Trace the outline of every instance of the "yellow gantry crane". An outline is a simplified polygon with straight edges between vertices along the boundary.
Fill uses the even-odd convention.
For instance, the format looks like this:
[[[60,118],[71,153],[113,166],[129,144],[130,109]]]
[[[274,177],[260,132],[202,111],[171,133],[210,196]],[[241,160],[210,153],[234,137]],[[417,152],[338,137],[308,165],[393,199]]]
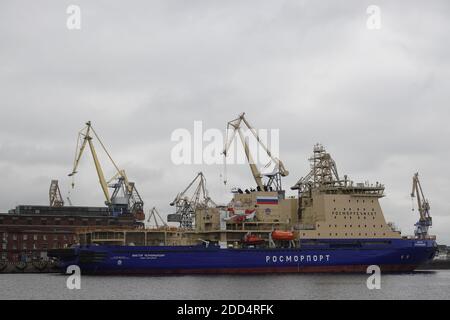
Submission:
[[[282,191],[281,178],[286,176],[290,173],[284,166],[283,162],[279,159],[273,156],[271,152],[261,140],[257,132],[249,123],[245,117],[245,113],[241,113],[238,118],[228,122],[227,127],[226,141],[223,152],[225,158],[224,162],[226,165],[226,159],[230,147],[237,133],[238,134],[243,145],[246,157],[254,179],[257,185],[258,190],[267,190],[272,188],[272,185],[276,191]],[[261,146],[273,163],[275,163],[275,167],[273,172],[269,174],[262,174],[256,165],[252,156],[247,140],[246,140],[242,131],[242,125],[243,123],[256,139],[257,143]],[[263,179],[265,175],[268,179],[267,183],[263,183]],[[225,184],[227,182],[225,177]]]
[[[415,225],[416,227],[415,232],[415,236],[422,239],[426,238],[428,235],[428,230],[431,225],[432,227],[432,219],[430,215],[430,206],[428,201],[425,197],[423,191],[419,178],[419,174],[415,173],[413,177],[412,189],[411,196],[412,199],[415,198],[417,199],[417,203],[418,209],[420,216],[419,221]]]
[[[69,176],[74,176],[77,172],[80,161],[87,144],[91,152],[98,177],[105,199],[105,204],[115,210],[127,211],[134,214],[137,220],[144,220],[143,201],[136,189],[134,183],[129,181],[127,176],[124,170],[119,168],[115,162],[92,126],[91,122],[89,120],[83,129],[79,131],[74,161],[73,169]],[[93,141],[94,136],[99,143],[113,165],[117,173],[112,178],[107,181],[105,178],[103,170],[99,160],[97,154]],[[108,188],[113,188],[114,190],[111,196]],[[72,188],[74,187],[74,183],[72,181]]]

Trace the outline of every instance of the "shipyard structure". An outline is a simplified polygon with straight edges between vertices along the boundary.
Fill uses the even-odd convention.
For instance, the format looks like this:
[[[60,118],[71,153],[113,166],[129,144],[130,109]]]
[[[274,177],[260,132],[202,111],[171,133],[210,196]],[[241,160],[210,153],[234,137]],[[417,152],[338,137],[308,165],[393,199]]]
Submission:
[[[68,248],[79,243],[79,230],[124,229],[139,229],[144,227],[144,203],[138,192],[134,183],[128,180],[125,170],[119,168],[112,158],[102,141],[92,127],[90,121],[78,134],[73,168],[69,175],[73,179],[76,173],[85,150],[88,145],[91,153],[105,199],[104,206],[79,206],[73,205],[69,196],[64,200],[59,187],[58,180],[51,180],[48,193],[49,201],[47,205],[20,205],[6,213],[0,213],[0,272],[21,272],[49,270],[48,266],[51,261],[47,254],[49,250]],[[114,177],[106,181],[94,144],[94,140],[100,146],[110,161],[115,171]],[[72,189],[76,186],[72,179]]]
[[[168,222],[177,223],[176,227],[163,222],[151,229],[100,229],[78,230],[79,245],[70,248],[49,250],[49,255],[58,259],[63,272],[68,265],[79,265],[83,273],[106,274],[168,274],[191,273],[283,273],[310,272],[365,272],[369,265],[378,265],[383,271],[396,272],[411,271],[433,258],[437,247],[434,236],[427,234],[432,222],[429,211],[429,204],[423,194],[418,175],[414,175],[411,196],[417,200],[419,219],[413,236],[402,236],[392,223],[386,221],[378,199],[384,196],[384,186],[380,183],[354,183],[345,175],[340,177],[335,161],[322,145],[315,145],[310,160],[311,170],[290,189],[297,190],[298,196],[286,197],[281,180],[289,174],[281,160],[273,156],[242,113],[238,118],[228,122],[226,143],[223,152],[226,158],[231,142],[237,135],[241,138],[255,185],[247,189],[235,188],[232,192],[232,199],[227,205],[217,205],[208,195],[205,176],[200,172],[186,189],[179,193],[172,203],[176,211],[168,216]],[[263,174],[254,163],[247,140],[243,139],[242,129],[246,126],[275,165],[273,172]],[[158,211],[154,208],[151,215],[157,221]],[[190,189],[194,190],[192,196],[187,196]]]

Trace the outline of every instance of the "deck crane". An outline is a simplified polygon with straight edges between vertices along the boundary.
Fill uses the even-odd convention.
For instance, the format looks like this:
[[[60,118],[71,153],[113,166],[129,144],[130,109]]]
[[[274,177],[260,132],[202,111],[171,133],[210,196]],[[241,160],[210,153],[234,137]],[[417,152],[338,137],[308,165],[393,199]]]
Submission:
[[[105,199],[105,204],[111,208],[113,214],[128,213],[132,213],[137,220],[141,221],[145,219],[143,204],[144,204],[133,182],[130,182],[124,170],[119,168],[114,161],[89,121],[86,123],[86,127],[79,131],[74,161],[73,169],[69,176],[74,176],[77,172],[80,161],[87,144],[88,144],[91,152],[98,177]],[[93,139],[95,137],[113,165],[117,173],[109,180],[106,180],[94,146]],[[113,189],[112,195],[110,195],[109,188]],[[72,188],[75,186],[72,181]]]
[[[153,221],[157,229],[159,226],[160,225],[158,221],[160,221],[162,225],[162,226],[167,227],[167,225],[163,218],[160,215],[156,207],[153,207],[150,212],[147,221],[147,223],[151,223],[153,219]]]
[[[416,228],[415,231],[415,236],[421,239],[427,238],[428,234],[428,230],[431,225],[432,227],[432,219],[430,215],[430,206],[428,200],[424,196],[423,190],[419,178],[419,174],[415,173],[413,177],[412,189],[411,196],[412,199],[415,198],[417,199],[417,203],[418,209],[420,216],[419,221],[415,223]]]
[[[281,178],[286,176],[290,173],[284,166],[283,162],[279,159],[273,156],[271,152],[261,140],[257,132],[249,123],[245,117],[245,113],[241,113],[238,118],[228,122],[227,127],[226,142],[222,153],[224,156],[224,162],[226,165],[226,158],[234,137],[238,134],[243,145],[246,157],[248,162],[254,179],[257,185],[257,187],[260,191],[273,189],[276,191],[282,191]],[[256,139],[258,143],[263,149],[275,165],[274,171],[267,174],[262,174],[256,165],[251,154],[247,140],[246,140],[242,131],[242,122]],[[263,177],[267,177],[268,181],[263,184]],[[224,182],[226,185],[226,178]],[[231,135],[229,133],[231,129]]]
[[[169,204],[176,207],[176,212],[173,214],[169,214],[167,218],[168,222],[179,222],[181,228],[188,229],[193,229],[195,221],[195,216],[197,208],[206,208],[215,207],[216,205],[213,200],[209,196],[206,187],[206,180],[203,173],[199,172],[186,188],[180,193],[178,193],[174,200]],[[188,196],[189,190],[194,186],[197,181],[197,184],[191,197]]]

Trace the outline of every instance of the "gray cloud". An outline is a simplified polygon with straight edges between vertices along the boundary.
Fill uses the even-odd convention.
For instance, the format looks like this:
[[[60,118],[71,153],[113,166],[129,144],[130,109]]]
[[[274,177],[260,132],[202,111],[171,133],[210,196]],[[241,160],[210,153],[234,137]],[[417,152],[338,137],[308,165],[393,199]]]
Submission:
[[[223,166],[176,166],[170,162],[171,134],[176,127],[192,130],[194,120],[204,120],[203,128],[225,128],[227,122],[244,110],[255,127],[280,129],[281,156],[291,173],[284,183],[288,187],[309,170],[307,159],[315,142],[322,142],[334,156],[340,170],[356,180],[380,181],[386,184],[387,197],[382,201],[387,217],[399,224],[405,233],[412,233],[416,215],[412,214],[409,196],[412,173],[419,169],[435,217],[433,231],[448,244],[449,206],[446,200],[450,185],[447,163],[450,158],[449,64],[450,48],[447,42],[449,5],[446,1],[421,2],[379,1],[383,29],[374,31],[366,29],[368,1],[192,1],[84,1],[3,1],[0,5],[0,166],[3,182],[0,186],[0,209],[4,211],[19,203],[46,203],[49,179],[58,178],[65,194],[69,189],[70,180],[67,176],[72,164],[76,133],[90,119],[116,159],[135,181],[148,206],[156,205],[165,213],[170,212],[169,201],[201,170],[205,172],[212,197],[219,202],[226,202],[230,197],[228,190],[231,185],[252,185],[251,174],[246,166],[229,166],[228,171],[229,185],[224,188],[221,177]],[[92,163],[88,157],[83,160],[71,197],[75,203],[100,205],[103,200]],[[66,9],[69,4],[78,4],[82,11],[82,31],[66,30]],[[112,174],[112,168],[105,166],[106,175]]]

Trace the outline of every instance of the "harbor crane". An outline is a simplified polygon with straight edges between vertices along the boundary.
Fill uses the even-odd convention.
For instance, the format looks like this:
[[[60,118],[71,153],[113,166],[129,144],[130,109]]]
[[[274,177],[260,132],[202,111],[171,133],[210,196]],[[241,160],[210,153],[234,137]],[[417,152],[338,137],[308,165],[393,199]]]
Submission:
[[[163,227],[167,227],[167,225],[163,218],[160,215],[156,207],[154,207],[150,210],[149,215],[147,221],[149,224],[153,221],[156,228],[159,228],[160,226],[160,222]]]
[[[203,173],[199,172],[196,176],[182,192],[177,194],[177,195],[170,205],[176,207],[176,212],[173,214],[169,214],[167,218],[168,222],[179,222],[181,228],[188,229],[193,229],[195,218],[196,210],[200,208],[205,208],[216,207],[215,203],[209,196],[206,187],[206,179]],[[188,195],[191,188],[194,190],[193,195],[189,197]],[[195,186],[195,189],[192,187]]]
[[[89,121],[86,125],[78,134],[77,144],[74,161],[73,169],[69,176],[74,176],[77,172],[80,160],[88,143],[91,152],[98,177],[105,199],[105,204],[111,208],[113,214],[130,213],[134,215],[137,220],[141,221],[145,219],[144,208],[144,203],[136,188],[134,183],[129,181],[127,176],[124,170],[119,168],[104,145]],[[97,153],[93,142],[94,136],[113,165],[116,171],[115,175],[107,181],[105,178],[103,170],[97,155]],[[109,188],[114,189],[110,196]],[[72,188],[75,186],[72,181]]]
[[[284,166],[283,162],[279,159],[273,156],[271,152],[261,140],[257,132],[249,123],[245,117],[245,113],[241,113],[238,118],[228,122],[225,145],[222,153],[224,156],[224,162],[226,166],[226,159],[231,145],[237,133],[238,134],[242,143],[249,166],[258,189],[261,191],[273,189],[277,191],[282,191],[281,178],[286,176],[290,173]],[[275,165],[273,172],[265,174],[262,174],[255,163],[249,148],[248,141],[246,140],[242,131],[243,123],[256,139],[257,143],[261,146],[270,159]],[[263,177],[267,177],[268,181],[263,184]],[[226,185],[226,177],[224,182]]]
[[[58,184],[58,180],[51,180],[51,182],[49,190],[49,199],[50,207],[62,207],[64,206],[64,202],[61,195],[60,189]]]
[[[412,189],[411,196],[412,199],[416,198],[417,202],[418,209],[420,216],[419,221],[415,223],[415,237],[422,239],[427,238],[428,234],[428,230],[432,225],[432,219],[430,215],[430,206],[428,201],[425,197],[423,191],[419,178],[419,174],[415,173],[413,177]],[[413,209],[414,212],[414,206]]]

